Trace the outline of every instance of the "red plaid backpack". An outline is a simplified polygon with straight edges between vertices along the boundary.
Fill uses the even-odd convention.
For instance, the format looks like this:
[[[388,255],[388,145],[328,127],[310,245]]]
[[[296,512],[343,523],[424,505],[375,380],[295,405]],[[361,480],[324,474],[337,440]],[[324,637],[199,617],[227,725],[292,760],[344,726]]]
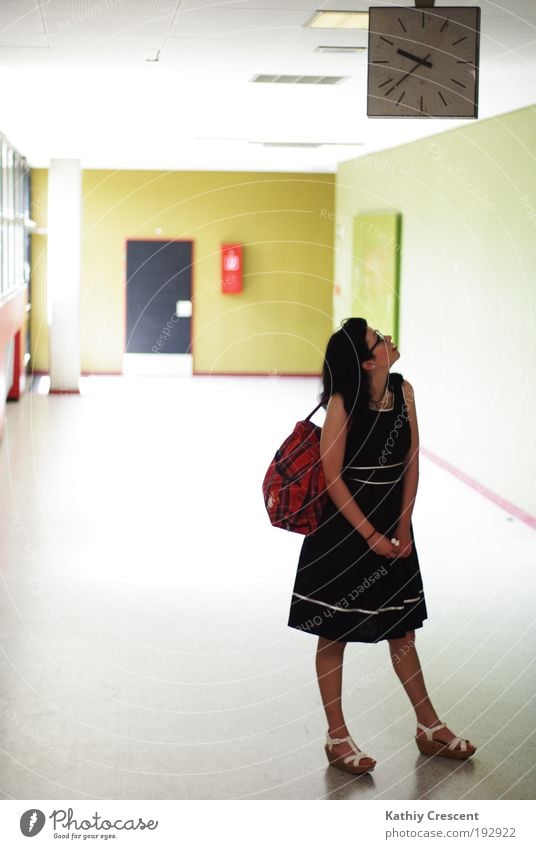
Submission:
[[[318,526],[323,509],[328,498],[320,455],[320,446],[321,428],[309,420],[320,407],[320,403],[305,419],[297,422],[293,431],[281,444],[269,466],[264,478],[262,487],[265,505],[272,525],[294,532],[307,535],[315,530]]]

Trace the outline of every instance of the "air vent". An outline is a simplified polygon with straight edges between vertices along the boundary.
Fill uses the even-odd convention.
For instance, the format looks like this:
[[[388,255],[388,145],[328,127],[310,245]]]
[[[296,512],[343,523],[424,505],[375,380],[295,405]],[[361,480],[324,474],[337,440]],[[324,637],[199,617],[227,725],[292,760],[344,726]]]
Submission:
[[[320,85],[335,85],[349,78],[344,76],[316,76],[294,75],[278,75],[258,74],[251,78],[250,82],[257,83],[299,84]]]

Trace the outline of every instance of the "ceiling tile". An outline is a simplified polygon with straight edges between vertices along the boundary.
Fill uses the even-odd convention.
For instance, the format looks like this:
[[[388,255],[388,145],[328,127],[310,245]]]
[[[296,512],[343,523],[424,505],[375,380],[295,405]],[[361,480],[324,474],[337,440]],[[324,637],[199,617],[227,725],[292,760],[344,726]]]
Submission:
[[[168,29],[177,5],[175,0],[97,0],[97,2],[84,2],[84,0],[49,0],[42,5],[47,31],[51,33],[107,33],[131,31],[165,35]]]
[[[42,19],[36,0],[0,0],[0,44],[9,44],[11,38],[22,33],[27,36],[30,34],[42,34],[44,30]]]

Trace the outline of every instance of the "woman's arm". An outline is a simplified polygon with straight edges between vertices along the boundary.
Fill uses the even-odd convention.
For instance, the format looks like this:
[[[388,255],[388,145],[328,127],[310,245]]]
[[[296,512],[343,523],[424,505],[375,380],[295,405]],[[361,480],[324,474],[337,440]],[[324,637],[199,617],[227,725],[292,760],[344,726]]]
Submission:
[[[334,392],[328,403],[325,420],[322,429],[320,444],[320,453],[326,484],[326,492],[347,521],[364,537],[368,537],[375,529],[357,505],[350,491],[341,478],[341,472],[345,454],[348,426],[348,416],[345,409],[342,394]]]
[[[413,386],[408,381],[403,381],[403,388],[407,406],[407,413],[410,425],[411,437],[411,443],[410,448],[404,460],[404,473],[401,512],[398,527],[409,531],[412,513],[417,492],[419,473],[419,436]]]

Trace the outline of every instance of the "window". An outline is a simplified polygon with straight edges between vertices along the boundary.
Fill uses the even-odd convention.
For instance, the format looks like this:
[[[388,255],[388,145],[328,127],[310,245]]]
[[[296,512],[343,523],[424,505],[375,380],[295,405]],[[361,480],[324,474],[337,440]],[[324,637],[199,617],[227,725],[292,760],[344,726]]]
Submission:
[[[28,283],[29,255],[28,223],[29,219],[29,169],[26,161],[10,144],[4,137],[0,135],[0,300]]]

